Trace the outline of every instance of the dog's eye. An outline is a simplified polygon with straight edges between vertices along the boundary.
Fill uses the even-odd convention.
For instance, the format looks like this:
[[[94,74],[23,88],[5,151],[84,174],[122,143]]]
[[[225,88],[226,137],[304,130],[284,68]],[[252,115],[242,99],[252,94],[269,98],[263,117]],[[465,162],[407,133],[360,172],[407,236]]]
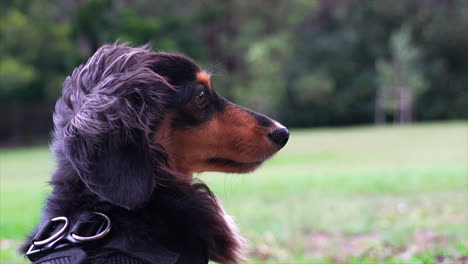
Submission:
[[[197,106],[202,107],[206,106],[207,102],[208,104],[208,99],[206,93],[204,91],[201,91],[196,95],[195,100],[195,104],[196,102]]]

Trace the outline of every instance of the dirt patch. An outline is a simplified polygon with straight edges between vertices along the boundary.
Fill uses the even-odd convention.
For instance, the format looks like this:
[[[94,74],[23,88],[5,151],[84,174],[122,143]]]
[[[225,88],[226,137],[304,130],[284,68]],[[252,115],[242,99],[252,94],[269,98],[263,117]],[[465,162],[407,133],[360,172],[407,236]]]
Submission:
[[[19,243],[19,242],[15,240],[5,239],[1,239],[0,242],[0,249],[3,250],[12,249],[18,247]]]
[[[453,240],[449,235],[438,233],[428,230],[416,231],[410,240],[406,243],[407,247],[400,247],[389,244],[379,233],[348,234],[338,233],[318,232],[312,233],[307,236],[307,256],[313,259],[326,258],[330,258],[337,262],[346,263],[352,258],[369,257],[376,259],[385,259],[391,257],[397,257],[401,259],[410,259],[412,256],[426,252],[434,252],[438,249],[445,249]],[[467,257],[457,258],[455,262],[448,263],[465,263]],[[444,263],[449,259],[454,259],[447,256],[439,256],[444,260],[436,263]]]
[[[339,233],[318,232],[309,235],[307,241],[308,245],[307,250],[309,257],[316,258],[331,257],[336,261],[343,262],[353,257],[369,254],[371,250],[380,249],[383,247],[383,241],[380,235],[376,233],[369,233],[350,235]]]

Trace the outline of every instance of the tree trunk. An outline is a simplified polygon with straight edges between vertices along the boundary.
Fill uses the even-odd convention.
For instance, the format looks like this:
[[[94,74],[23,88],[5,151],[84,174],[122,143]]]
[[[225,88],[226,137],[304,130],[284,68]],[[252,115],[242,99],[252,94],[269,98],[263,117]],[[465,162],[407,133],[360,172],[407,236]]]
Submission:
[[[385,113],[383,107],[383,89],[386,89],[382,86],[379,86],[376,91],[375,107],[374,114],[374,120],[375,124],[383,124],[386,122],[385,117]]]

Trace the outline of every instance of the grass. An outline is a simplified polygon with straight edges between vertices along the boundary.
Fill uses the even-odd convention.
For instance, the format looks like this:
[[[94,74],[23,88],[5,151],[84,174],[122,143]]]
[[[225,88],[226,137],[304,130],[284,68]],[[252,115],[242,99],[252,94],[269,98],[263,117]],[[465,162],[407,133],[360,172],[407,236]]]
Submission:
[[[229,175],[210,173],[199,175],[221,199],[228,212],[237,218],[242,232],[250,241],[250,263],[464,263],[468,258],[468,122],[454,122],[397,126],[359,127],[340,129],[292,130],[290,141],[283,151],[254,173],[245,175]],[[37,222],[44,198],[51,189],[45,184],[53,170],[54,162],[47,147],[24,149],[0,150],[0,263],[25,263],[14,252],[18,244]]]

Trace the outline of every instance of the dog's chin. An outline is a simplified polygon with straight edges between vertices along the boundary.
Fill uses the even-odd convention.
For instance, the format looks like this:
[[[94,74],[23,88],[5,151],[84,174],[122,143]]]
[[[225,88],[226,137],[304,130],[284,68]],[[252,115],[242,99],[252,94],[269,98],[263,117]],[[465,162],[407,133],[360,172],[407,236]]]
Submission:
[[[214,157],[206,160],[206,162],[220,169],[218,170],[222,172],[239,173],[246,173],[254,171],[257,168],[267,159],[249,162],[244,162],[236,161],[231,159],[218,157]]]

